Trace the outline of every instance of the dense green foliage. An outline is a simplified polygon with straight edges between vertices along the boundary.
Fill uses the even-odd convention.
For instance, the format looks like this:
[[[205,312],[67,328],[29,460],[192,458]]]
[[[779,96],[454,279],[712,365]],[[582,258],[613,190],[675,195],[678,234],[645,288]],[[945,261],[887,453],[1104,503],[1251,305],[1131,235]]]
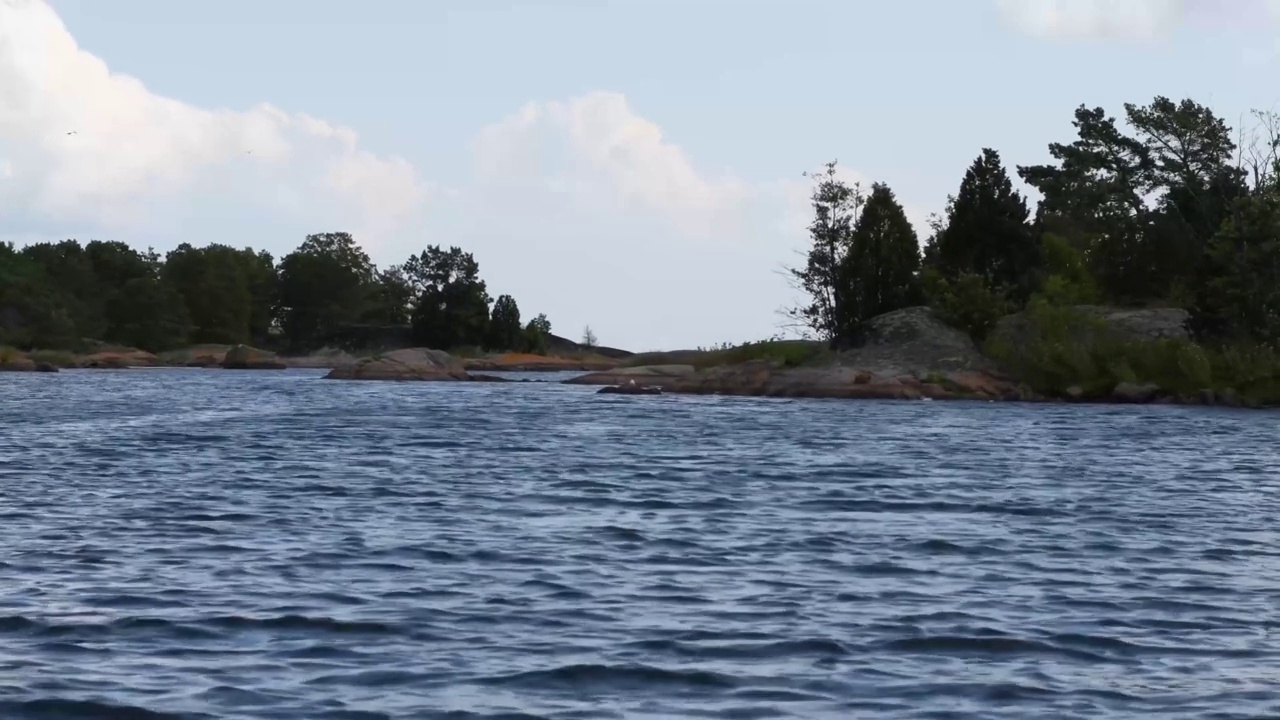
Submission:
[[[160,351],[195,343],[245,343],[299,353],[331,345],[355,350],[407,343],[439,348],[466,346],[498,351],[546,351],[551,324],[541,315],[523,328],[516,300],[507,294],[492,302],[473,256],[457,248],[430,247],[400,265],[379,270],[349,233],[324,233],[311,236],[277,263],[269,253],[214,244],[199,249],[184,242],[162,258],[153,252],[140,253],[124,243],[93,241],[83,245],[74,240],[33,244],[20,249],[0,243],[0,345],[48,351],[71,351],[102,343]]]
[[[877,191],[864,198],[859,186],[842,183],[832,162],[818,178],[812,197],[814,212],[807,266],[791,271],[811,300],[791,315],[833,346],[857,342],[862,321],[871,315],[918,303],[911,284],[943,320],[984,341],[1002,317],[1025,310],[1036,330],[1015,348],[992,346],[1038,389],[1061,392],[1071,385],[1087,394],[1124,382],[1157,382],[1181,393],[1224,387],[1280,400],[1280,252],[1280,116],[1259,111],[1239,147],[1234,130],[1208,108],[1193,101],[1157,97],[1148,105],[1125,104],[1123,125],[1101,108],[1078,107],[1074,116],[1075,140],[1049,144],[1050,163],[1017,167],[1017,175],[1041,196],[1033,218],[994,150],[986,147],[972,163],[941,217],[936,216],[921,259],[909,252],[877,253],[857,228],[873,224],[882,238],[890,230],[901,210],[885,187],[880,193],[886,217],[868,221]],[[1071,307],[1097,304],[1119,307],[1173,307],[1189,311],[1189,339],[1142,342],[1080,332],[1092,319]]]
[[[890,231],[902,211],[881,183],[869,196],[839,180],[833,162],[816,179],[807,265],[791,272],[810,300],[790,315],[835,348],[856,342],[867,317],[924,301],[946,322],[969,333],[1037,391],[1086,397],[1109,393],[1119,383],[1153,383],[1167,392],[1238,394],[1244,402],[1280,402],[1280,115],[1255,111],[1256,126],[1239,136],[1208,108],[1193,101],[1157,97],[1148,105],[1125,104],[1123,125],[1100,108],[1078,107],[1074,116],[1075,140],[1048,145],[1051,163],[1016,167],[1018,176],[1041,196],[1033,218],[994,150],[986,147],[972,163],[941,216],[936,216],[921,259],[909,252],[885,253],[857,229],[875,226],[877,237],[908,236],[905,230]],[[1183,308],[1189,313],[1188,338],[1155,340],[1108,332],[1096,317],[1076,309],[1086,305]],[[1021,311],[1022,335],[988,339],[1000,319]],[[883,217],[868,220],[878,189]]]

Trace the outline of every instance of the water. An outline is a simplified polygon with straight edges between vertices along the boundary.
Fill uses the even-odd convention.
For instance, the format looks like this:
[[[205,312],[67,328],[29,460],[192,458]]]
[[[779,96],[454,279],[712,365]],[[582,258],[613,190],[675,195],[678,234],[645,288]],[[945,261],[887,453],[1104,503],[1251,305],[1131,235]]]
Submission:
[[[596,396],[593,388],[540,384],[395,384],[322,381],[322,371],[253,372],[154,370],[0,376],[0,717],[11,718],[880,718],[1222,718],[1277,717],[1280,598],[1276,415],[1228,410]]]

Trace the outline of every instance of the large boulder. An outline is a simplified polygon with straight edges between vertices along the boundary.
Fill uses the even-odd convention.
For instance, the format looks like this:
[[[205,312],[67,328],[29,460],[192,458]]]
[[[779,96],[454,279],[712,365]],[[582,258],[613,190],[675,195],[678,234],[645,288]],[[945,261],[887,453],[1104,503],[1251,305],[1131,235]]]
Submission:
[[[467,380],[469,376],[459,361],[444,351],[421,348],[413,348],[394,351],[369,357],[333,368],[325,377],[329,379],[415,381],[454,381]]]
[[[271,370],[284,369],[288,366],[278,358],[274,353],[240,344],[227,350],[220,365],[225,369]]]
[[[864,368],[885,376],[922,375],[932,372],[989,371],[995,369],[992,361],[985,357],[967,334],[943,323],[929,307],[909,307],[880,315],[868,320],[859,342],[852,348],[841,353],[838,363],[842,366]]]
[[[12,356],[0,357],[0,372],[59,372],[58,368],[50,363],[46,362],[38,362],[22,355],[14,355]]]

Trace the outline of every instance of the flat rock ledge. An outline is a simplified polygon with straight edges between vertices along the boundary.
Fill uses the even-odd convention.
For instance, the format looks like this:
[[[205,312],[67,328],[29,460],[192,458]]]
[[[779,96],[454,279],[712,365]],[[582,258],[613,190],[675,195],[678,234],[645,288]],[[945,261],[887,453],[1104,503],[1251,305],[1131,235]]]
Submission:
[[[465,381],[471,379],[461,363],[444,351],[421,348],[413,348],[394,351],[365,358],[333,368],[325,377],[325,379],[403,381]]]
[[[907,374],[880,374],[870,370],[840,366],[805,368],[783,368],[769,361],[756,361],[699,371],[690,366],[649,366],[586,374],[563,382],[570,384],[629,387],[633,380],[636,385],[657,388],[662,392],[773,397],[892,399],[946,399],[1025,400],[1034,399],[1031,392],[1010,380],[988,372],[967,370],[927,373],[923,377]]]
[[[661,393],[796,398],[880,399],[891,400],[956,400],[1151,405],[1192,405],[1238,407],[1254,407],[1233,390],[1204,389],[1189,395],[1169,392],[1153,384],[1120,383],[1108,391],[1089,393],[1078,387],[1069,388],[1063,397],[1046,397],[995,371],[958,370],[912,374],[895,374],[842,366],[799,368],[784,368],[765,360],[699,371],[687,366],[640,367],[586,374],[562,382],[568,384],[603,386],[600,393],[625,394],[633,379],[636,387],[652,388]]]

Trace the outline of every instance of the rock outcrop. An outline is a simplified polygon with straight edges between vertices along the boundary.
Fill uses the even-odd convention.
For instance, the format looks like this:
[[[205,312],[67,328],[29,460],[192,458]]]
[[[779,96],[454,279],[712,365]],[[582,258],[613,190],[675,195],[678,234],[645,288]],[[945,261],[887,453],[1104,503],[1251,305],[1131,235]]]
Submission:
[[[43,362],[38,362],[27,357],[21,355],[0,359],[0,372],[59,372],[59,369],[51,363]]]
[[[84,356],[76,363],[79,368],[103,369],[124,369],[136,367],[155,367],[161,364],[157,356],[149,352],[133,349],[119,349],[115,350],[103,350]]]
[[[861,340],[856,346],[840,354],[838,362],[841,366],[863,368],[885,377],[911,375],[922,376],[932,372],[993,372],[996,365],[983,354],[967,334],[945,324],[928,307],[910,307],[880,315],[869,320]]]
[[[245,345],[239,344],[228,349],[220,363],[222,368],[227,369],[270,370],[284,369],[289,367],[273,353]]]
[[[325,377],[329,379],[362,380],[422,381],[460,381],[470,379],[462,363],[443,351],[419,348],[394,351],[362,359],[358,361],[333,368]]]
[[[778,361],[760,360],[699,370],[690,365],[643,366],[592,373],[565,381],[570,384],[626,386],[632,382],[674,393],[819,398],[910,399],[1032,399],[1032,393],[998,372],[993,362],[981,354],[972,340],[965,334],[940,322],[929,308],[917,307],[892,312],[870,320],[860,344],[821,364],[788,368]]]

